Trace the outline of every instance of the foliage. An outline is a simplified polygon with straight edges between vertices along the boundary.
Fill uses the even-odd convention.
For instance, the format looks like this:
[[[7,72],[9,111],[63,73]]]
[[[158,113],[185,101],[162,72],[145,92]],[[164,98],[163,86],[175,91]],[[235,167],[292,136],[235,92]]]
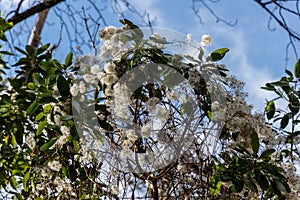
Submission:
[[[141,29],[128,20],[122,20],[123,28],[108,27],[99,32],[103,41],[100,58],[106,62],[99,64],[98,58],[84,56],[73,59],[73,54],[69,53],[63,63],[53,58],[48,51],[49,43],[37,48],[28,46],[24,49],[15,48],[23,56],[13,65],[16,69],[14,77],[6,77],[8,83],[2,83],[0,102],[0,187],[17,199],[46,199],[50,198],[73,199],[98,199],[103,196],[113,199],[125,198],[180,199],[189,198],[196,199],[239,199],[251,197],[285,199],[291,190],[290,179],[291,175],[283,169],[286,159],[293,160],[283,156],[298,154],[293,145],[298,134],[295,130],[299,108],[297,80],[291,72],[287,71],[288,77],[283,77],[280,81],[267,84],[265,88],[275,92],[289,102],[289,111],[282,116],[275,115],[277,111],[273,100],[266,106],[267,119],[281,120],[280,127],[274,131],[265,124],[264,117],[260,114],[253,114],[245,99],[246,95],[242,90],[243,83],[228,75],[226,67],[215,62],[221,60],[229,50],[223,47],[206,56],[203,47],[197,47],[197,58],[186,55],[170,54],[163,49],[172,42],[156,34],[147,38]],[[117,150],[120,154],[118,162],[128,161],[131,156],[140,156],[146,152],[157,153],[161,140],[172,142],[180,130],[186,116],[197,119],[196,128],[192,130],[190,143],[178,157],[165,165],[159,165],[147,171],[138,170],[128,172],[114,166],[105,165],[105,161],[92,148],[101,149],[108,143],[108,154]],[[163,79],[159,83],[143,82],[132,94],[116,82],[140,66],[155,67],[153,71],[167,66],[175,71],[162,71],[160,75]],[[179,101],[178,98],[187,93],[181,88],[179,95],[175,90],[176,86],[180,86],[180,80],[175,79],[177,73],[182,75],[193,88],[187,95],[197,97],[192,112],[186,101]],[[222,125],[222,131],[217,137],[213,155],[205,151],[211,141],[204,142],[203,136],[207,137],[212,134],[214,125]],[[278,144],[273,144],[274,138],[287,126],[291,120],[292,132],[285,131],[285,143],[292,148],[277,150]],[[226,97],[224,107],[215,100],[208,85],[213,83],[221,87]],[[140,132],[120,128],[120,121],[125,123],[130,122],[140,128]],[[152,119],[164,124],[155,135],[152,127],[148,127]],[[95,112],[96,124],[86,116]],[[147,80],[147,74],[140,70],[138,75]],[[213,77],[212,82],[206,81],[205,76]],[[212,87],[216,93],[222,91]],[[3,30],[9,27],[1,26]],[[300,68],[297,63],[294,68]],[[169,86],[172,81],[173,88]]]

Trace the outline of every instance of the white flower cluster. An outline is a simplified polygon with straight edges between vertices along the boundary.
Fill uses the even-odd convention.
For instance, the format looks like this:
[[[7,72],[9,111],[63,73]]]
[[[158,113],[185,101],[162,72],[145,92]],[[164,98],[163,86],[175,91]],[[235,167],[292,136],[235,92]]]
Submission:
[[[270,141],[270,142],[274,140],[275,136],[274,132],[272,130],[269,126],[265,124],[264,116],[261,114],[254,114],[250,111],[252,111],[252,106],[247,104],[245,98],[247,94],[242,92],[242,88],[244,84],[243,82],[239,81],[234,77],[228,77],[227,81],[231,89],[227,96],[227,100],[226,117],[225,115],[226,123],[225,127],[231,132],[234,133],[239,133],[236,143],[243,145],[251,151],[251,135],[254,131],[258,134],[259,138],[266,142]]]
[[[62,134],[59,138],[54,144],[53,147],[60,148],[67,142],[67,139],[70,134],[70,128],[66,126],[61,126],[60,129]]]
[[[28,148],[34,149],[36,145],[35,136],[36,135],[32,132],[31,132],[26,136],[25,141],[25,143],[30,147]]]
[[[127,42],[121,39],[122,35],[121,33],[127,30],[126,34],[130,34],[128,30],[131,28],[127,25],[124,25],[122,28],[118,29],[116,27],[110,26],[103,29],[99,32],[99,36],[103,42],[103,46],[102,44],[101,49],[100,58],[105,59],[119,60],[122,57],[120,57],[123,53],[127,51],[126,44],[127,46]]]
[[[62,164],[58,161],[55,160],[51,162],[48,162],[48,166],[51,170],[59,172],[58,171],[62,168]]]

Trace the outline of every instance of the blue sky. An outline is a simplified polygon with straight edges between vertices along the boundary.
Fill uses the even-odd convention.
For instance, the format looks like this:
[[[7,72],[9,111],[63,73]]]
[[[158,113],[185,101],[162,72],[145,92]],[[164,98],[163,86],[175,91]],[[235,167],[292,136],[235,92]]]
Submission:
[[[130,2],[135,8],[141,12],[147,11],[150,15],[150,18],[154,20],[153,26],[172,29],[186,34],[191,33],[194,40],[200,41],[202,34],[211,34],[214,43],[206,49],[209,51],[222,47],[226,47],[231,50],[222,62],[227,65],[231,74],[235,75],[240,79],[246,82],[245,90],[249,93],[249,103],[254,104],[256,110],[262,110],[264,107],[265,99],[271,99],[272,93],[261,90],[260,87],[266,83],[277,79],[284,74],[285,60],[285,49],[288,42],[288,35],[277,24],[273,23],[276,31],[270,32],[267,27],[269,15],[263,10],[252,0],[245,1],[235,0],[222,0],[217,3],[208,3],[211,1],[206,1],[217,15],[225,20],[234,22],[238,18],[237,26],[231,27],[221,22],[217,23],[215,18],[199,3],[197,5],[204,24],[200,24],[199,21],[191,9],[192,4],[192,0],[150,0],[131,0]],[[44,31],[42,37],[45,42],[56,42],[59,32],[59,23],[55,26],[51,26],[51,31]],[[115,14],[109,6],[103,13],[108,24],[111,25],[120,26],[118,20],[121,18]],[[64,40],[55,55],[60,58],[63,58],[69,48]],[[124,12],[132,22],[140,23],[140,18],[131,14],[124,8]],[[10,0],[2,0],[0,3],[0,9],[7,11]],[[287,64],[290,70],[296,60],[294,55],[290,54],[291,61]],[[73,4],[80,9],[86,1],[78,0]],[[50,12],[49,20],[51,21],[54,14]],[[103,5],[103,1],[99,1],[99,5]],[[299,42],[296,47],[300,48]],[[295,21],[292,23],[299,23],[299,21]],[[28,38],[23,38],[26,42]]]

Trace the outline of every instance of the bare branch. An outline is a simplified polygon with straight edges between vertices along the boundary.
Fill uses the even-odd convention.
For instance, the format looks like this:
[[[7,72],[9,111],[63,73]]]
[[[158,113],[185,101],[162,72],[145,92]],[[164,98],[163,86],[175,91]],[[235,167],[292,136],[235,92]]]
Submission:
[[[53,0],[49,1],[46,1],[39,4],[30,8],[25,11],[19,14],[17,12],[12,18],[8,19],[8,22],[12,22],[15,25],[31,16],[37,13],[41,12],[54,6],[61,2],[66,1],[64,0]]]

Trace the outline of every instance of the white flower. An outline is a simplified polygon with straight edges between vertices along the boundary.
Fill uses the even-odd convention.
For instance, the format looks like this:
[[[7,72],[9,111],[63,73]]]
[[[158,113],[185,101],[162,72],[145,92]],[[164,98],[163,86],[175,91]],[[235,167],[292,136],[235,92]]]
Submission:
[[[93,65],[91,68],[91,73],[94,75],[96,75],[101,71],[99,65]]]
[[[83,78],[86,82],[91,84],[95,84],[96,78],[96,76],[94,75],[89,74],[85,74],[84,73]]]
[[[48,166],[51,170],[55,171],[59,171],[61,169],[62,165],[59,161],[53,160],[55,161],[49,162],[48,161]]]
[[[80,93],[82,94],[86,92],[86,86],[84,82],[82,81],[80,81],[79,86],[78,88]]]
[[[138,137],[133,129],[130,129],[126,131],[126,135],[128,139],[128,140],[133,141],[134,141],[138,139]]]
[[[111,188],[112,195],[113,194],[117,195],[119,191],[118,186],[117,185],[112,185]]]
[[[192,34],[187,34],[186,37],[186,43],[189,44],[191,43],[192,38]]]
[[[106,74],[101,80],[102,83],[108,85],[112,85],[112,84],[117,82],[118,78],[115,74]]]
[[[145,124],[141,129],[141,135],[144,137],[149,137],[151,132],[152,128],[150,124]]]
[[[70,134],[70,130],[69,127],[65,126],[61,126],[60,129],[63,135],[69,136],[68,135]]]
[[[116,72],[115,69],[115,64],[111,62],[108,62],[104,64],[104,71],[107,73],[115,73]]]
[[[75,83],[71,86],[70,90],[70,94],[71,92],[72,96],[77,96],[78,94],[78,85]]]
[[[27,136],[25,140],[27,145],[32,149],[35,148],[36,144],[36,142],[34,136],[35,138],[35,134],[31,132],[27,135]]]
[[[201,44],[203,46],[207,46],[211,44],[211,39],[210,35],[203,35],[201,39],[202,39]]]

